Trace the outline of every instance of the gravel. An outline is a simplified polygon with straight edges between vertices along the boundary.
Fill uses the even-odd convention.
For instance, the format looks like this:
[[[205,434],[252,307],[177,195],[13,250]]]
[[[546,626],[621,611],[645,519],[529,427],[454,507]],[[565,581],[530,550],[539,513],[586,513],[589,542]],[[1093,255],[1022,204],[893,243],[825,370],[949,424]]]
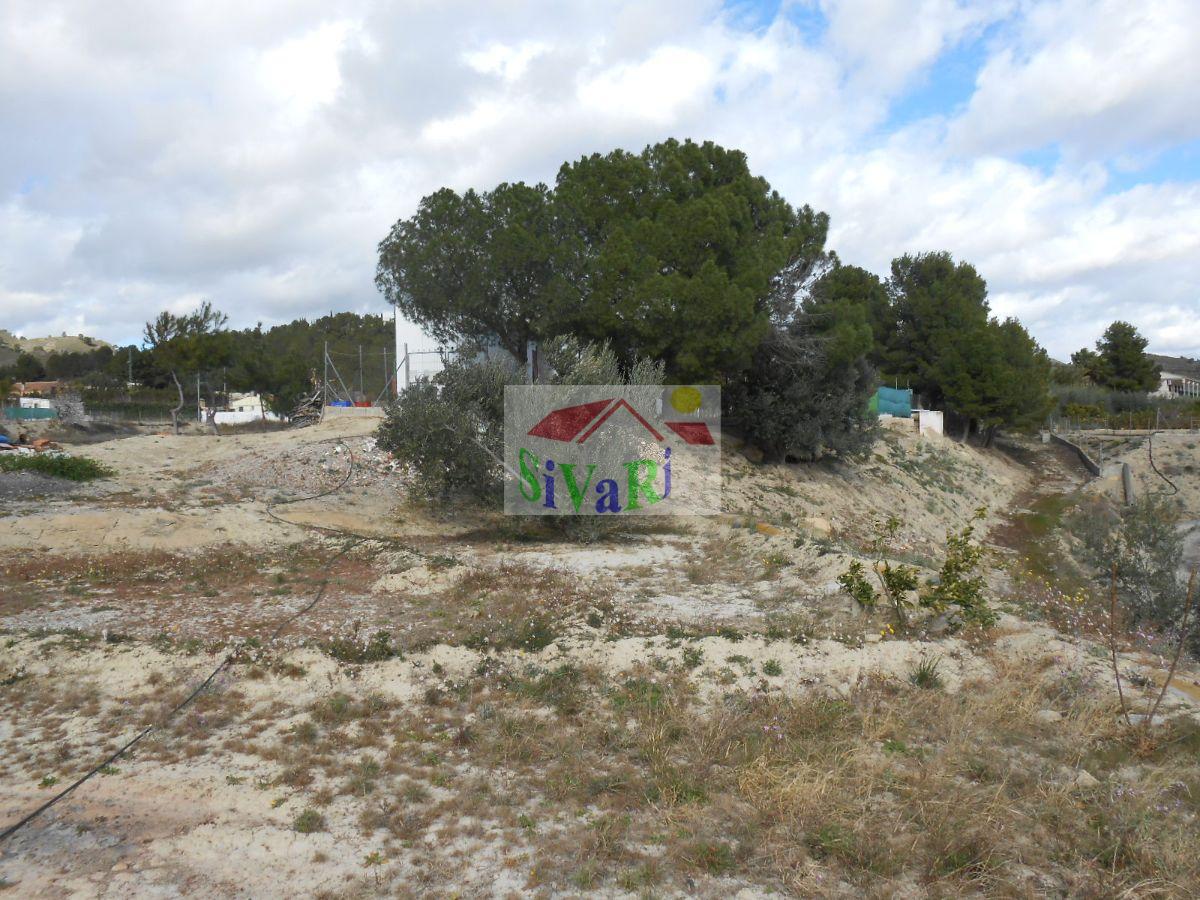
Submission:
[[[78,489],[79,485],[66,479],[61,479],[35,472],[19,471],[0,473],[0,500],[27,500],[70,493]]]

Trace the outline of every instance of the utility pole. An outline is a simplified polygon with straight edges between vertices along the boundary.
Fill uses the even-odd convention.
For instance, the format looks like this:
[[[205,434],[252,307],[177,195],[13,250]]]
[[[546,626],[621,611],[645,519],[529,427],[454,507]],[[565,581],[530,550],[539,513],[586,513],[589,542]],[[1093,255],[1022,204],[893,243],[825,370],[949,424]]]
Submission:
[[[403,345],[404,357],[403,356],[404,373],[404,388],[407,389],[410,383],[410,356],[406,341]]]
[[[386,395],[389,391],[390,383],[390,371],[388,363],[388,352],[386,344],[383,349],[384,373],[384,384],[383,389],[380,394],[381,397]]]
[[[328,343],[326,339],[323,349],[323,371],[321,393],[321,398],[322,407],[328,405]]]
[[[365,388],[363,362],[363,349],[361,344],[358,345],[360,384],[360,396],[365,396]]]
[[[197,414],[197,421],[202,421],[203,418],[200,403],[200,373],[198,370],[196,377]]]

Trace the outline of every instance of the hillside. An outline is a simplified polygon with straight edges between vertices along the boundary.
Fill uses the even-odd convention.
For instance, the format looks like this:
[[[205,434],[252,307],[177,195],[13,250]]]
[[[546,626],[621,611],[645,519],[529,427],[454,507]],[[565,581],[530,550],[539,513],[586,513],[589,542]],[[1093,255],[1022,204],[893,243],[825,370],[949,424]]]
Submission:
[[[366,410],[331,415],[313,429],[229,436],[143,436],[89,446],[86,453],[117,470],[114,478],[57,498],[15,503],[0,542],[0,597],[6,648],[0,664],[0,824],[10,823],[178,701],[220,664],[214,685],[135,750],[14,837],[0,875],[23,895],[82,893],[272,894],[285,871],[292,893],[494,896],[813,896],[1110,895],[1162,885],[1164,895],[1188,896],[1200,885],[1195,806],[1200,736],[1186,692],[1167,697],[1167,725],[1136,741],[1121,723],[1105,648],[1085,623],[1092,601],[1042,592],[1029,576],[1050,509],[1085,480],[1070,458],[1039,444],[984,452],[941,439],[887,432],[864,463],[762,467],[725,448],[725,517],[647,520],[583,545],[501,516],[461,509],[436,514],[408,497],[413,485],[372,442],[375,421]],[[997,627],[953,629],[940,617],[922,618],[906,633],[884,611],[859,608],[835,581],[856,558],[870,563],[871,524],[893,513],[904,522],[885,552],[931,576],[945,557],[945,530],[960,528],[986,504],[987,598],[1002,615]],[[1130,649],[1119,656],[1138,700],[1155,687],[1159,663]],[[37,850],[53,840],[55,866]]]
[[[21,353],[29,353],[43,360],[52,353],[85,352],[112,345],[100,339],[84,335],[62,335],[37,338],[21,338],[4,329],[0,329],[0,367],[11,365]]]

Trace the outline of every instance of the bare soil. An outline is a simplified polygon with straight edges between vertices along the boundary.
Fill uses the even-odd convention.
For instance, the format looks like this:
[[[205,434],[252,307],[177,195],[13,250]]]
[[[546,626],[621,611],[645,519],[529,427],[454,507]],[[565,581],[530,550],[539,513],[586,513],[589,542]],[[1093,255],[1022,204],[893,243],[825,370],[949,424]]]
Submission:
[[[315,428],[223,437],[142,435],[86,447],[119,474],[70,496],[6,502],[0,546],[0,828],[16,820],[145,726],[157,727],[138,747],[0,846],[0,882],[19,896],[707,896],[1195,895],[1200,736],[1189,697],[1173,693],[1153,734],[1129,733],[1120,718],[1104,644],[1071,595],[1040,593],[1067,551],[1054,531],[1062,500],[1090,488],[1058,451],[1029,443],[988,451],[892,432],[859,464],[763,467],[726,448],[725,517],[643,521],[582,546],[498,516],[464,510],[434,513],[411,497],[407,473],[373,448],[374,419],[336,416]],[[835,581],[852,560],[866,557],[878,519],[894,513],[906,522],[887,554],[931,576],[941,564],[946,531],[960,529],[985,505],[989,595],[1002,617],[993,629],[948,629],[944,617],[920,615],[905,633],[882,611],[861,610]],[[1129,646],[1120,658],[1136,702],[1153,695],[1162,662]],[[233,662],[195,702],[169,721],[162,715],[232,653]]]

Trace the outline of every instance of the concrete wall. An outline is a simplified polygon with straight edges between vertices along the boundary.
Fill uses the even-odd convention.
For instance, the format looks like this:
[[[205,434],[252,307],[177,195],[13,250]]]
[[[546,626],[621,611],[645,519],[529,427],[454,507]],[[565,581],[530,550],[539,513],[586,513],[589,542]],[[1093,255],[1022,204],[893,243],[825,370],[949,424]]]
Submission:
[[[1078,445],[1061,437],[1058,434],[1052,433],[1050,438],[1055,442],[1071,449],[1077,454],[1084,465],[1092,475],[1097,476],[1101,475],[1101,469],[1098,463],[1094,460]]]

